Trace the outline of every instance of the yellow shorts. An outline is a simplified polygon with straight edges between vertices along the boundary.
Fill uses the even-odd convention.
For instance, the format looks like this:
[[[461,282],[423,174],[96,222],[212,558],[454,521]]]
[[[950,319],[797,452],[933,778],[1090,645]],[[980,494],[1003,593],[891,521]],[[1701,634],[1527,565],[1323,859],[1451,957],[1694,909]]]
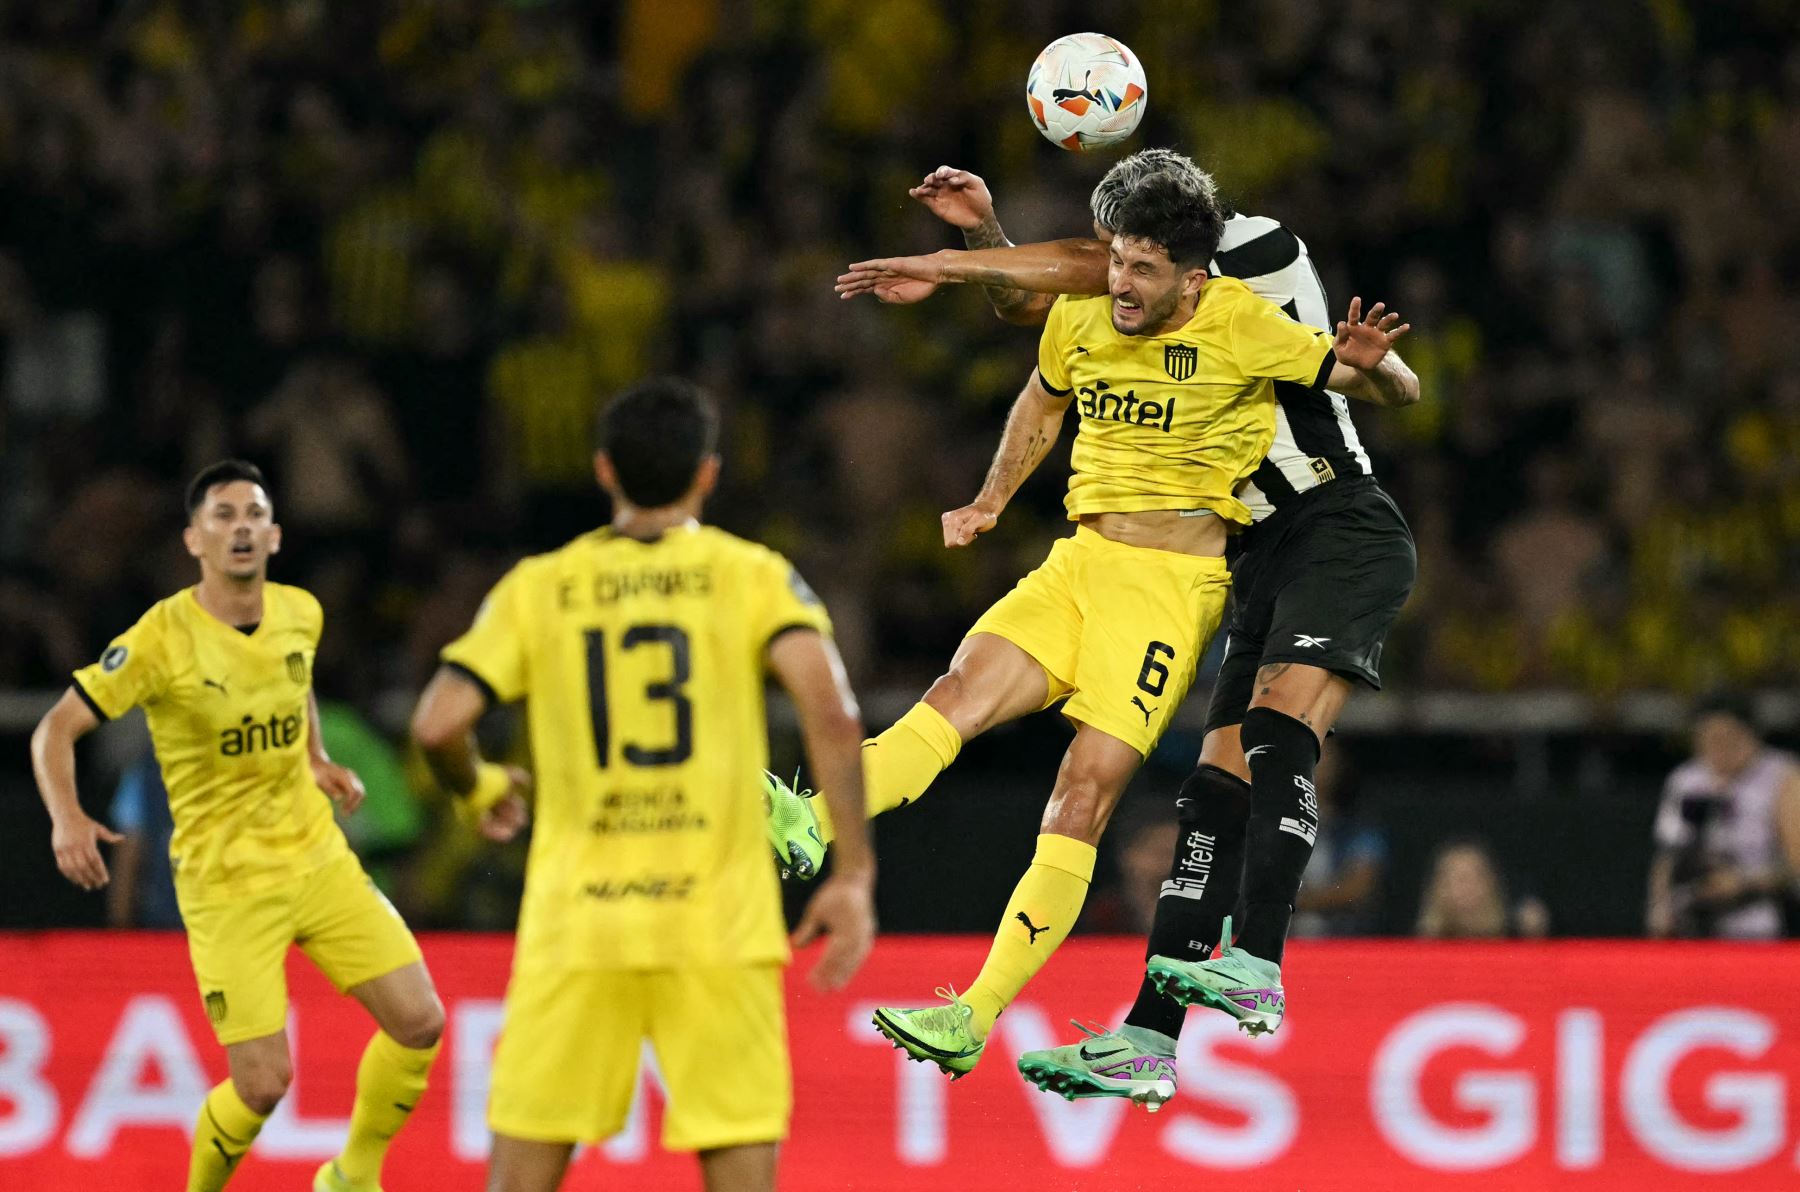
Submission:
[[[515,968],[507,991],[504,1022],[492,1068],[489,1125],[495,1133],[533,1142],[599,1141],[622,1129],[631,1105],[644,1039],[649,1038],[668,1098],[663,1127],[663,1146],[673,1150],[701,1150],[778,1141],[786,1136],[792,1105],[781,966],[771,965],[648,971]]]
[[[237,899],[199,900],[197,905],[182,904],[192,965],[207,1014],[220,1044],[229,1045],[284,1030],[288,1006],[284,964],[289,944],[297,944],[340,992],[423,959],[418,945],[398,913],[364,873],[356,856],[348,853],[317,870],[262,893]]]
[[[1043,666],[1050,680],[1050,703],[1067,696],[1063,714],[1126,742],[1148,756],[1189,690],[1200,658],[1221,622],[1231,579],[1224,560],[1118,544],[1083,526],[1072,536],[1058,541],[1043,564],[1026,576],[979,619],[969,633],[993,633],[1021,647]]]

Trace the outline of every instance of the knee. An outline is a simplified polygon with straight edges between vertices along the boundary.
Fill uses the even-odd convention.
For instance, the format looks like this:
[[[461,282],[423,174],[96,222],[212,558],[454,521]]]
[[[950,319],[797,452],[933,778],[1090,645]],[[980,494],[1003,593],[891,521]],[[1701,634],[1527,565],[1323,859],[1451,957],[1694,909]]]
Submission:
[[[1061,776],[1041,823],[1041,832],[1075,838],[1091,845],[1097,845],[1116,802],[1116,794],[1099,776],[1075,773]]]
[[[441,1040],[446,1020],[443,1005],[435,992],[428,992],[426,996],[407,1008],[397,1021],[383,1027],[391,1037],[405,1049],[424,1050],[434,1046]]]
[[[974,685],[963,668],[953,663],[951,669],[934,681],[923,696],[923,700],[948,721],[965,741],[979,735],[992,725],[993,707],[984,705],[977,696]]]
[[[260,1115],[266,1116],[272,1113],[292,1083],[292,1067],[287,1057],[283,1056],[280,1060],[254,1065],[246,1071],[233,1074],[232,1082],[239,1096],[250,1109]]]

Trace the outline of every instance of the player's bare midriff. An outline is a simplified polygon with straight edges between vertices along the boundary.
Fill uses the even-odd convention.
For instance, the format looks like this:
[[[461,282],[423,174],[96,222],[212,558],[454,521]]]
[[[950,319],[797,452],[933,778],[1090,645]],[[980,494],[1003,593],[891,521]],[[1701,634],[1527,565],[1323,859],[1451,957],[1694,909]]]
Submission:
[[[1220,556],[1224,554],[1228,533],[1227,522],[1208,511],[1180,511],[1171,509],[1134,512],[1109,512],[1084,514],[1079,519],[1079,523],[1118,543],[1131,546],[1201,556]]]

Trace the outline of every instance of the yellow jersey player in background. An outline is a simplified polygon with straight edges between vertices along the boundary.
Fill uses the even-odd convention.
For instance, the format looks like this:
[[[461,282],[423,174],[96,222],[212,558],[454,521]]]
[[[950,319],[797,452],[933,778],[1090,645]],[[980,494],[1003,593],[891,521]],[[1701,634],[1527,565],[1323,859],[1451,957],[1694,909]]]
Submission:
[[[616,1134],[627,1118],[644,1038],[651,1040],[668,1097],[664,1145],[698,1152],[706,1186],[714,1191],[771,1189],[792,1103],[781,974],[789,949],[755,776],[767,765],[764,682],[771,672],[794,699],[811,766],[839,818],[856,828],[839,839],[834,874],[813,896],[793,943],[830,936],[813,981],[839,988],[862,962],[873,940],[873,863],[864,816],[860,718],[819,601],[785,558],[698,521],[719,472],[716,416],[702,392],[684,381],[655,378],[620,395],[601,415],[595,474],[614,502],[611,524],[516,566],[492,591],[469,632],[449,647],[414,716],[413,731],[436,771],[491,838],[507,839],[526,822],[525,793],[535,786],[535,817],[513,969],[493,1071],[489,1121],[495,1135],[488,1185],[491,1192],[547,1192],[560,1184],[574,1144]],[[527,699],[535,779],[479,759],[471,729],[489,705]]]
[[[424,1091],[445,1018],[416,941],[393,908],[368,879],[332,815],[332,802],[348,814],[364,797],[358,776],[330,761],[320,738],[311,671],[323,623],[319,602],[303,589],[266,581],[268,564],[282,537],[259,469],[242,461],[223,461],[201,472],[188,489],[184,544],[200,566],[200,583],[160,602],[107,648],[98,662],[81,670],[32,735],[32,757],[39,790],[53,820],[53,843],[60,872],[86,890],[102,888],[109,876],[96,843],[120,837],[82,812],[75,782],[75,741],[104,721],[142,705],[169,797],[174,830],[170,849],[176,889],[202,1003],[229,1060],[229,1078],[209,1092],[198,1115],[187,1190],[221,1190],[293,1079],[286,1033],[285,957],[296,943],[340,991],[352,994],[368,1009],[379,1027],[360,1060],[349,1138],[341,1154],[321,1167],[313,1183],[317,1192],[376,1191],[387,1147]]]
[[[918,797],[970,739],[991,727],[1060,702],[1075,731],[1044,813],[1034,859],[1006,907],[986,963],[964,994],[940,989],[945,1005],[877,1010],[876,1028],[915,1058],[934,1062],[955,1079],[976,1067],[995,1021],[1066,937],[1085,901],[1099,838],[1124,788],[1169,723],[1223,614],[1229,579],[1223,555],[1229,532],[1251,523],[1250,512],[1234,493],[1263,460],[1274,434],[1273,381],[1338,388],[1384,365],[1398,320],[1375,307],[1366,321],[1354,312],[1337,337],[1297,323],[1235,279],[1207,277],[1224,219],[1210,179],[1197,173],[1148,178],[1120,203],[1106,296],[1057,300],[1042,336],[1037,368],[1014,405],[986,480],[974,503],[942,515],[945,546],[961,548],[992,527],[1027,475],[1046,457],[1071,404],[1080,414],[1065,508],[1078,529],[972,627],[943,678],[866,752],[869,810],[877,814]]]

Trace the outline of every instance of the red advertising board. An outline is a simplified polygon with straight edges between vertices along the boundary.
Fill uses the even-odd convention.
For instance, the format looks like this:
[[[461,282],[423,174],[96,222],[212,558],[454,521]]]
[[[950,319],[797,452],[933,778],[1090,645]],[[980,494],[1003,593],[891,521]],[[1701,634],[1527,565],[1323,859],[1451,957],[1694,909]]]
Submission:
[[[935,984],[966,981],[979,965],[986,939],[889,937],[847,993],[822,997],[795,974],[789,994],[797,1099],[793,1138],[782,1154],[785,1188],[1192,1189],[1221,1179],[1234,1188],[1291,1190],[1729,1188],[1737,1192],[1800,1186],[1800,1017],[1800,947],[1691,943],[1430,944],[1370,942],[1296,943],[1287,963],[1289,1020],[1277,1036],[1252,1042],[1219,1016],[1196,1010],[1182,1039],[1180,1095],[1155,1116],[1113,1100],[1068,1103],[1024,1085],[1013,1066],[1020,1051],[1074,1038],[1067,1017],[1117,1022],[1133,994],[1142,955],[1133,940],[1072,940],[1001,1022],[980,1069],[954,1086],[929,1066],[905,1063],[867,1024],[873,1004],[926,999]],[[63,933],[0,936],[0,1189],[161,1190],[180,1186],[191,1119],[206,1088],[224,1074],[177,936]],[[481,1185],[487,1069],[512,945],[505,937],[432,936],[423,944],[450,1013],[446,1044],[426,1099],[396,1144],[385,1183],[390,1192],[477,1190]],[[341,1140],[368,1021],[296,956],[290,965],[297,1082],[231,1187],[293,1190]],[[698,1188],[693,1160],[658,1150],[659,1093],[649,1073],[625,1134],[576,1158],[565,1188]]]

